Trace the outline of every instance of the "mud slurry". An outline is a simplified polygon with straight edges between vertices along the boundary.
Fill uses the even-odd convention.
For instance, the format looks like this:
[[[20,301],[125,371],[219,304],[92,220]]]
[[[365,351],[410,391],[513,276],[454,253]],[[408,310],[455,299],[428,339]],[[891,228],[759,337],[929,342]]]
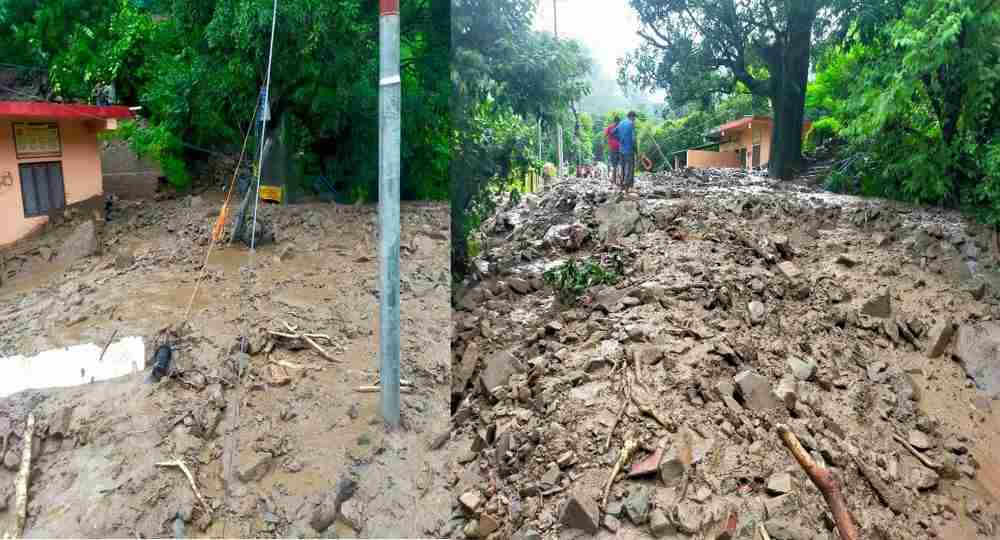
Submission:
[[[218,209],[216,193],[159,202],[130,203],[100,231],[102,254],[63,264],[48,261],[78,218],[18,248],[19,274],[0,289],[3,354],[27,354],[83,342],[104,343],[113,333],[144,336],[149,357],[165,338],[174,343],[175,375],[156,384],[143,383],[149,369],[137,376],[74,388],[24,392],[0,401],[0,422],[5,442],[0,485],[13,485],[28,410],[35,412],[38,459],[33,467],[25,537],[173,537],[178,523],[188,537],[430,537],[447,522],[446,452],[438,448],[449,428],[447,394],[449,377],[447,327],[450,283],[446,205],[404,204],[402,215],[402,375],[415,389],[402,397],[403,429],[388,432],[380,420],[378,393],[356,393],[355,388],[377,382],[377,259],[374,208],[315,204],[261,207],[262,216],[276,231],[277,243],[259,248],[250,274],[247,249],[232,246],[212,253],[188,324],[180,324],[205,257],[208,235]],[[338,362],[327,361],[303,344],[269,339],[266,330],[286,331],[284,321],[302,331],[330,336],[320,341]],[[200,505],[180,469],[156,467],[156,463],[180,457],[191,469],[208,505]],[[13,523],[13,488],[0,494],[7,506],[0,527]],[[240,355],[236,342],[247,335],[253,355]]]
[[[1000,317],[993,234],[948,213],[820,192],[795,183],[779,183],[733,171],[688,171],[640,178],[637,193],[622,197],[597,179],[570,179],[506,205],[483,225],[484,246],[473,278],[454,291],[453,325],[451,483],[456,495],[448,531],[451,538],[758,538],[760,525],[775,539],[837,538],[826,503],[781,443],[775,425],[787,424],[819,463],[836,475],[863,538],[912,538],[985,539],[1000,536],[999,404],[969,379],[937,324],[950,321],[960,329]],[[542,275],[572,258],[622,271],[614,285],[592,287],[576,300],[559,295]],[[626,441],[638,446],[614,482],[602,507],[603,489]],[[924,466],[893,435],[912,444],[935,468]],[[927,354],[939,340],[944,346],[941,356]]]

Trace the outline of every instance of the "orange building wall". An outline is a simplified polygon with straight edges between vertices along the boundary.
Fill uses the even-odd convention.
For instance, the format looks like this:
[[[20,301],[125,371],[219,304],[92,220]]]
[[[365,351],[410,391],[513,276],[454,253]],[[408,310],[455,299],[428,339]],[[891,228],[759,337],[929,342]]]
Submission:
[[[721,168],[736,167],[740,167],[739,156],[737,152],[717,152],[697,150],[687,150],[687,166],[695,168],[704,168],[717,167]]]
[[[66,205],[70,205],[102,194],[102,177],[97,133],[98,129],[113,127],[113,123],[98,125],[81,121],[59,121],[62,156],[57,158],[17,159],[12,124],[18,122],[42,122],[46,120],[17,120],[0,118],[0,246],[10,244],[38,229],[48,222],[48,216],[25,218],[18,167],[19,163],[61,161],[64,181]],[[8,177],[12,180],[12,185],[5,185]]]

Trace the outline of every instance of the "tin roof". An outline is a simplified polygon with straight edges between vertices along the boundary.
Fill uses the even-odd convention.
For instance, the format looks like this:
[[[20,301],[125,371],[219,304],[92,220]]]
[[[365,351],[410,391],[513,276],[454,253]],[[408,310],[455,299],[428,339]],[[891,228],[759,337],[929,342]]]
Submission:
[[[121,119],[132,118],[133,114],[127,106],[99,106],[80,104],[72,104],[45,102],[8,101],[0,101],[0,117],[51,119]]]

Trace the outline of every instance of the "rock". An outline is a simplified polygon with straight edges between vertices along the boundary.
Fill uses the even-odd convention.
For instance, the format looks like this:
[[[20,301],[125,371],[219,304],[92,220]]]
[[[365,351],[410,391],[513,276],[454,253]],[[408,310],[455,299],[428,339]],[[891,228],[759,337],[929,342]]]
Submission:
[[[908,441],[910,445],[919,450],[927,450],[933,448],[934,445],[929,436],[918,430],[910,430],[908,434]]]
[[[704,520],[703,506],[693,502],[685,501],[677,505],[674,514],[676,526],[680,531],[689,535],[697,534],[701,530]]]
[[[789,357],[788,360],[789,365],[794,375],[798,380],[805,381],[811,380],[815,374],[817,367],[814,361],[808,360],[804,360],[794,357]]]
[[[810,540],[815,537],[811,532],[801,526],[782,519],[773,519],[765,522],[764,527],[771,536],[773,540]]]
[[[768,480],[766,487],[767,491],[775,495],[780,495],[792,492],[792,476],[786,472],[780,472],[772,475]]]
[[[734,412],[739,412],[744,411],[742,407],[734,398],[735,388],[732,382],[726,380],[722,380],[716,386],[716,391],[718,392],[728,409]]]
[[[778,399],[783,403],[790,412],[794,411],[798,398],[799,389],[797,380],[790,376],[786,376],[781,379],[775,389],[775,393]]]
[[[952,438],[947,440],[944,445],[946,449],[954,454],[959,455],[963,455],[968,453],[968,447],[957,439]]]
[[[760,411],[779,407],[780,403],[776,397],[772,394],[770,385],[767,379],[750,370],[746,370],[736,375],[734,379],[741,396],[746,407],[752,410]]]
[[[507,284],[511,289],[520,294],[528,294],[532,290],[530,284],[526,280],[516,277],[511,277],[506,280]]]
[[[255,482],[260,480],[266,476],[271,470],[273,463],[273,458],[271,454],[260,454],[258,453],[248,462],[241,465],[238,472],[239,479],[246,483]]]
[[[579,490],[574,490],[570,495],[562,509],[560,516],[560,523],[567,528],[572,529],[577,529],[594,535],[598,530],[599,516],[598,507],[596,501]]]
[[[582,246],[590,235],[590,231],[585,225],[578,223],[556,225],[550,228],[545,234],[543,238],[543,243],[552,247],[557,247],[569,250],[575,250]]]
[[[284,262],[289,260],[293,258],[294,254],[294,247],[291,245],[286,245],[281,247],[275,255],[275,262]]]
[[[689,461],[680,449],[676,443],[668,450],[664,452],[659,464],[659,469],[661,481],[667,486],[675,486],[680,485],[685,478],[687,469],[690,464]]]
[[[114,262],[114,267],[119,270],[125,270],[131,267],[135,263],[135,259],[133,255],[125,252],[121,252],[116,255]]]
[[[463,393],[473,375],[479,359],[479,349],[478,342],[472,341],[466,348],[462,356],[462,359],[457,370],[453,370],[453,394],[459,395]]]
[[[617,289],[613,286],[608,286],[596,292],[594,299],[595,307],[599,307],[608,313],[615,313],[621,310],[620,302],[625,297],[626,291]]]
[[[479,524],[478,520],[469,520],[463,528],[463,533],[465,537],[471,539],[480,538],[479,528]]]
[[[760,301],[751,301],[748,305],[748,313],[751,324],[754,325],[760,324],[765,319],[765,307]]]
[[[891,302],[889,292],[880,294],[869,300],[862,306],[861,314],[877,318],[889,318],[891,315]]]
[[[471,512],[476,512],[484,500],[481,493],[479,490],[472,490],[464,493],[459,497],[459,501],[465,509]]]
[[[931,329],[929,335],[930,339],[928,348],[926,353],[929,358],[936,358],[941,356],[945,351],[953,338],[955,331],[955,326],[950,316],[937,322]]]
[[[657,508],[650,513],[650,530],[654,537],[660,538],[671,532],[671,524],[664,512]]]
[[[836,263],[848,267],[853,267],[858,263],[855,259],[845,254],[841,254],[836,258]]]
[[[793,280],[801,276],[802,272],[795,264],[790,261],[784,261],[777,264],[779,270],[787,279],[791,279]]]
[[[573,451],[566,451],[557,458],[557,463],[559,467],[564,468],[573,465],[576,461],[576,457]]]
[[[541,483],[546,486],[553,487],[557,485],[561,474],[561,470],[558,465],[559,464],[552,462],[541,479]]]
[[[18,470],[20,464],[21,458],[21,451],[13,447],[8,449],[4,457],[4,461],[3,463],[6,468],[12,471]]]
[[[955,353],[967,374],[974,381],[976,386],[990,397],[994,399],[1000,397],[1000,323],[991,321],[972,325],[964,325],[959,328],[956,340]]]
[[[911,487],[920,490],[927,490],[932,489],[937,486],[940,478],[938,474],[934,471],[922,466],[914,466],[911,470],[908,480]]]
[[[62,262],[71,262],[86,257],[98,254],[100,250],[95,224],[92,220],[87,220],[80,224],[76,228],[64,241],[59,251],[57,261]]]
[[[615,517],[611,515],[605,515],[603,523],[605,528],[612,532],[617,532],[621,526],[621,522]]]
[[[638,203],[631,201],[608,204],[595,209],[594,217],[598,224],[598,236],[600,240],[609,243],[614,243],[632,233],[640,219],[639,207]]]
[[[479,523],[479,533],[483,538],[487,537],[494,532],[499,529],[499,523],[497,519],[488,514],[484,513],[480,516]]]
[[[631,495],[624,503],[624,509],[631,522],[637,526],[641,526],[647,522],[650,506],[650,496],[645,490],[641,489]]]
[[[509,378],[516,373],[521,371],[517,360],[509,351],[501,351],[496,353],[486,360],[485,365],[480,376],[480,380],[483,387],[486,391],[492,395],[497,388],[507,385]]]
[[[511,540],[541,540],[541,536],[537,530],[529,528],[515,532]]]
[[[655,365],[663,358],[663,352],[659,347],[652,345],[638,345],[633,348],[633,356],[635,360],[645,365]]]
[[[599,349],[599,357],[608,363],[614,365],[616,365],[624,359],[625,354],[624,349],[621,344],[616,340],[605,340],[601,342]]]

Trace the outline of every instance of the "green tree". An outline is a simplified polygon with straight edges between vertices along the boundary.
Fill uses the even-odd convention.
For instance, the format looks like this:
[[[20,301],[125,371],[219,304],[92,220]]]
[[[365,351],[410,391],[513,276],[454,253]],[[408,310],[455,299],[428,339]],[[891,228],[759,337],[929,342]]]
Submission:
[[[531,30],[531,22],[536,6],[536,0],[456,0],[452,7],[453,38],[452,49],[453,112],[454,132],[452,151],[452,271],[457,277],[468,273],[469,253],[469,234],[492,208],[498,192],[504,189],[512,177],[536,166],[537,142],[536,127],[539,118],[547,130],[559,118],[571,113],[570,107],[589,91],[588,76],[592,64],[580,43],[570,40],[555,40],[551,35]]]
[[[707,110],[714,94],[731,93],[739,82],[752,94],[770,99],[774,115],[774,132],[769,170],[773,177],[788,178],[800,162],[805,98],[811,55],[814,46],[839,37],[841,28],[850,21],[862,4],[843,0],[756,0],[745,2],[730,0],[629,0],[638,13],[642,26],[643,46],[626,57],[620,72],[620,80],[644,88],[663,88],[669,91],[671,100],[678,106],[695,100]]]

